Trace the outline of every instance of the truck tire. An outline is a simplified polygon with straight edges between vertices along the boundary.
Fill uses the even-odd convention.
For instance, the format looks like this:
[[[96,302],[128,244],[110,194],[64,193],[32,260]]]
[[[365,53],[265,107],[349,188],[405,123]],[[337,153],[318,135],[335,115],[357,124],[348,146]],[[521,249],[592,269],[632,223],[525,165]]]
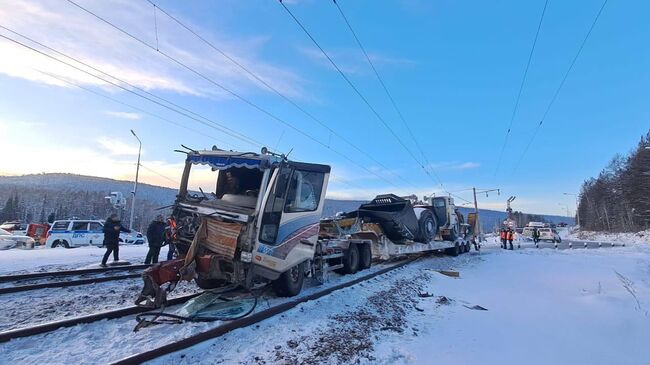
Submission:
[[[454,247],[446,249],[445,252],[447,255],[454,256],[454,257],[457,256],[461,253],[461,249],[459,243],[457,242],[456,241]]]
[[[280,275],[280,277],[272,282],[273,289],[276,294],[281,297],[291,297],[299,294],[302,288],[304,279],[304,269],[302,263],[293,267]]]
[[[418,223],[419,230],[417,240],[421,242],[428,243],[434,239],[438,232],[438,227],[436,218],[432,211],[428,210],[424,210],[421,214]]]
[[[351,243],[348,248],[344,253],[342,261],[344,267],[336,270],[337,273],[342,274],[353,274],[357,272],[359,268],[359,249],[357,245],[353,243]]]
[[[453,225],[449,231],[449,234],[442,237],[444,239],[442,240],[450,241],[454,241],[458,238],[459,234],[459,230],[457,225]]]
[[[372,260],[372,252],[370,244],[367,243],[362,245],[359,248],[359,270],[364,270],[370,268]]]

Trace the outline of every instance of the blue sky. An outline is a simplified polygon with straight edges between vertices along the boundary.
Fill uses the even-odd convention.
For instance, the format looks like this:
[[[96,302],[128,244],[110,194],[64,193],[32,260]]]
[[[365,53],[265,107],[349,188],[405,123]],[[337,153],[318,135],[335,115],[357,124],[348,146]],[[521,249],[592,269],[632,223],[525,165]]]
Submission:
[[[650,4],[641,0],[609,1],[558,98],[518,170],[515,166],[602,3],[594,0],[559,1],[550,0],[499,174],[494,172],[544,1],[404,1],[339,1],[425,153],[430,165],[450,192],[473,187],[501,189],[502,195],[480,196],[481,207],[503,210],[507,196],[516,195],[515,210],[555,214],[574,210],[574,203],[562,192],[577,192],[583,179],[596,175],[615,153],[626,153],[650,127],[647,103],[650,77],[647,16]],[[160,1],[160,7],[173,14],[336,131],[383,163],[381,167],[304,115],[162,14],[157,15],[159,48],[354,160],[354,164],[219,89],[63,0],[23,1],[8,0],[0,10],[0,24],[150,91],[278,150],[291,153],[294,159],[331,164],[334,168],[328,196],[340,198],[369,198],[379,193],[415,194],[443,193],[439,185],[425,173],[334,70],[276,1]],[[143,142],[143,181],[174,187],[180,175],[182,156],[172,151],[181,144],[204,149],[213,145],[254,151],[259,149],[6,41],[0,38],[0,123],[3,133],[1,174],[15,174],[62,171],[133,180],[137,143],[128,130],[135,129]],[[334,5],[329,1],[284,1],[419,159],[420,155]],[[156,41],[153,7],[144,0],[95,2],[78,0],[80,4],[153,45]],[[54,75],[193,129],[186,130],[50,77]],[[458,191],[459,196],[470,200],[468,191]],[[0,34],[21,40],[2,28]]]

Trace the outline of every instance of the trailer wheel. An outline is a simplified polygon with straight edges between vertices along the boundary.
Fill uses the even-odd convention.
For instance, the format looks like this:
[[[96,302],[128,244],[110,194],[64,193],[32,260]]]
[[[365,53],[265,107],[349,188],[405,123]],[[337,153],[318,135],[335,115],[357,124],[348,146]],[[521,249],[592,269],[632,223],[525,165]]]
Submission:
[[[348,248],[345,252],[342,261],[344,267],[336,270],[337,273],[342,274],[353,274],[357,272],[359,268],[359,250],[357,244],[351,243]]]
[[[372,259],[372,252],[370,244],[362,244],[359,250],[359,270],[364,270],[370,268]]]
[[[454,257],[459,255],[461,251],[460,246],[458,242],[455,242],[455,246],[451,248],[449,248],[445,250],[447,255],[454,256]]]
[[[301,290],[303,285],[304,277],[304,269],[302,263],[293,267],[280,275],[278,279],[273,281],[272,284],[274,291],[278,296],[283,297],[291,297],[297,295]]]

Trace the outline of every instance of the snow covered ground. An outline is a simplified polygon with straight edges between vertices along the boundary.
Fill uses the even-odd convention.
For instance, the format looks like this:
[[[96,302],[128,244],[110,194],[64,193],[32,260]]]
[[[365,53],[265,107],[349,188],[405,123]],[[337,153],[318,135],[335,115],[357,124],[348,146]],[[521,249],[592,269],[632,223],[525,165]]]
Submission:
[[[180,325],[160,325],[146,328],[136,332],[132,332],[136,323],[133,315],[113,320],[105,320],[84,325],[61,329],[46,334],[13,340],[0,346],[0,358],[12,363],[85,364],[94,364],[100,362],[110,362],[141,351],[163,345],[219,325],[219,322],[207,323],[188,323]],[[335,304],[324,306],[321,301],[306,304],[308,308],[316,309],[306,312],[308,317],[322,318],[326,320],[328,315],[334,315],[363,300],[367,297],[364,293],[376,293],[388,288],[399,279],[408,278],[418,273],[418,267],[442,268],[448,269],[479,257],[473,255],[456,258],[444,257],[423,259],[403,269],[383,275],[370,284],[366,283],[337,293]],[[279,336],[284,333],[289,334],[302,328],[312,328],[304,316],[297,316],[303,311],[302,306],[295,311],[277,317],[277,321],[286,322],[275,334]],[[332,274],[329,282],[325,286],[335,285],[392,264],[375,265],[368,270],[352,275],[341,276]],[[289,299],[268,296],[259,301],[257,312]],[[308,284],[300,295],[305,295],[321,290],[322,286]],[[232,351],[232,355],[241,354],[242,345],[250,349],[249,343],[243,342]],[[253,326],[243,331],[249,337],[258,334],[257,327]],[[167,308],[168,313],[176,311],[180,306]],[[39,343],[39,351],[35,351],[34,343]],[[405,285],[402,290],[411,290]],[[266,334],[273,337],[273,333]]]
[[[314,301],[305,303],[279,316],[156,360],[153,364],[328,364],[351,363],[374,364],[517,364],[577,364],[646,363],[650,355],[647,339],[650,316],[650,246],[643,245],[585,250],[528,249],[505,251],[488,244],[480,255],[475,252],[457,257],[426,257],[402,268]],[[178,325],[158,325],[133,333],[134,316],[62,329],[50,333],[11,341],[0,345],[0,358],[10,363],[87,364],[113,361],[146,349],[150,349],[213,327],[219,323],[193,323]],[[287,299],[270,296],[261,301],[258,311],[279,303]],[[461,278],[451,278],[437,273],[438,269],[458,269]],[[365,273],[349,276],[334,275],[328,285],[333,285]],[[5,303],[12,306],[35,305],[29,297],[22,303]],[[301,296],[319,289],[308,285]],[[79,300],[79,306],[92,304]]]
[[[306,303],[282,316],[265,321],[256,327],[239,330],[187,350],[158,359],[154,364],[328,364],[349,363],[382,364],[553,364],[643,364],[650,358],[650,348],[647,344],[650,321],[650,247],[635,245],[630,247],[559,251],[550,249],[509,251],[489,248],[479,256],[464,256],[453,262],[460,271],[460,278],[451,278],[433,271],[435,261],[423,261],[380,279],[338,292],[314,302]]]
[[[71,249],[38,247],[32,250],[26,250],[16,249],[0,251],[0,274],[4,275],[45,271],[51,271],[77,269],[84,268],[90,265],[95,265],[100,263],[105,250],[104,248],[96,247],[83,247]],[[147,245],[121,245],[119,250],[120,254],[120,260],[124,260],[129,261],[134,264],[142,264],[148,250]],[[162,248],[160,258],[166,257],[167,252],[167,248]],[[111,255],[109,262],[113,259]]]
[[[570,234],[567,238],[571,239],[597,241],[621,243],[643,243],[650,244],[650,230],[646,230],[635,233],[612,233],[588,231],[577,231]]]

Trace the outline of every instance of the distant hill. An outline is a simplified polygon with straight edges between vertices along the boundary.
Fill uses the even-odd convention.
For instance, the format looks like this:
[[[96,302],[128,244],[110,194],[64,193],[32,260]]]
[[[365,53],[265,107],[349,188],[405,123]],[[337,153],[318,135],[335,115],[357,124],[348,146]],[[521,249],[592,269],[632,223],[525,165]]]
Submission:
[[[0,210],[9,199],[16,195],[19,201],[16,216],[22,219],[33,221],[43,220],[53,212],[57,218],[65,218],[71,216],[105,218],[111,211],[111,206],[103,199],[108,193],[118,191],[129,197],[133,187],[133,182],[81,175],[60,173],[49,173],[18,176],[0,176]],[[169,188],[140,183],[138,187],[138,199],[136,203],[136,217],[134,226],[141,231],[157,212],[156,209],[171,204],[176,199],[177,190]],[[348,212],[356,209],[366,201],[326,199],[322,216],[332,216],[339,212]],[[479,213],[481,222],[485,231],[490,231],[507,217],[505,212],[481,209]],[[573,219],[559,216],[541,215],[546,221],[556,223],[560,222],[573,223]],[[461,207],[461,212],[465,215],[474,210]]]

